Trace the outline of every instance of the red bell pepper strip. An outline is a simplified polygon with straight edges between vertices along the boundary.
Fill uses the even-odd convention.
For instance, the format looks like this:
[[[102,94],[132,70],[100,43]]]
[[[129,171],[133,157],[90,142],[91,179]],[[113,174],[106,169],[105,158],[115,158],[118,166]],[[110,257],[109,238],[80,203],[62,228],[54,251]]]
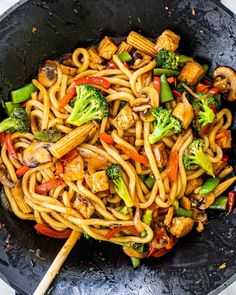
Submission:
[[[202,81],[204,85],[209,85],[210,87],[214,87],[213,86],[212,82],[207,79],[204,78]]]
[[[64,163],[68,163],[70,162],[79,155],[79,153],[76,149],[72,149],[70,152],[63,156],[60,160],[61,161]]]
[[[227,137],[229,135],[230,131],[228,130],[222,129],[224,130],[219,130],[216,134],[215,138],[216,140],[220,139],[224,137]]]
[[[161,86],[160,77],[156,76],[154,77],[153,86],[154,88],[158,93],[160,96]]]
[[[11,140],[11,135],[9,134],[7,134],[5,138],[6,149],[7,149],[9,155],[15,159],[19,160],[18,159],[18,157],[15,149]]]
[[[145,165],[148,165],[149,163],[149,161],[147,157],[139,154],[136,152],[124,146],[120,145],[121,150],[132,159],[136,161]]]
[[[101,86],[106,89],[110,88],[110,84],[105,78],[101,77],[87,76],[89,77],[85,77],[79,78],[74,80],[74,82],[76,85],[87,84],[93,84]]]
[[[182,94],[178,91],[174,89],[173,91],[172,89],[172,92],[174,96],[176,99],[182,97]]]
[[[5,139],[6,135],[3,131],[1,134],[0,132],[0,143],[2,147],[5,142]]]
[[[229,157],[225,154],[223,154],[222,160],[226,165],[229,159]]]
[[[116,234],[117,234],[122,231],[128,231],[132,233],[133,235],[140,236],[140,235],[137,231],[134,226],[124,226],[120,227],[114,228],[107,232],[104,236],[104,238],[109,240],[110,239]]]
[[[203,92],[204,92],[209,89],[207,88],[211,88],[210,87],[209,85],[205,85],[201,83],[199,83],[196,87],[196,93]]]
[[[162,237],[163,239],[164,233],[162,229],[159,229],[156,233],[154,237],[152,243],[151,241],[151,245],[149,253],[147,257],[150,257],[154,255],[157,251],[158,250],[156,245],[159,241]]]
[[[17,168],[16,175],[19,176],[23,176],[26,172],[30,170],[31,168],[27,166],[21,166],[18,170]]]
[[[208,124],[202,128],[199,132],[199,136],[202,137],[207,134],[210,129],[212,125],[212,123],[210,123]]]
[[[219,93],[220,91],[220,89],[215,87],[214,87],[210,89],[209,92],[210,94],[215,95]]]
[[[170,152],[169,159],[168,171],[167,174],[169,179],[171,183],[174,183],[176,181],[178,172],[178,152],[174,150],[173,150]]]
[[[71,235],[72,231],[73,230],[68,229],[62,232],[57,231],[48,227],[48,226],[41,224],[36,224],[34,227],[35,230],[44,235],[53,238],[62,239],[66,239]]]
[[[108,62],[106,66],[106,69],[118,69],[118,66],[113,62]]]
[[[113,145],[115,144],[115,142],[112,137],[112,136],[104,132],[105,133],[101,133],[99,136],[99,138],[108,144]]]
[[[152,256],[153,257],[158,258],[164,256],[169,250],[168,249],[164,247],[164,248],[161,249],[155,252]]]
[[[63,183],[63,180],[59,177],[57,177],[53,179],[48,181],[41,184],[36,187],[35,192],[38,194],[44,194],[51,190],[52,189],[57,187]]]
[[[227,213],[230,214],[233,210],[235,202],[235,198],[236,192],[231,191],[231,192],[228,193],[228,197],[227,208]]]
[[[167,79],[168,83],[174,83],[175,82],[175,78],[174,77],[170,77],[168,78]]]
[[[169,250],[172,248],[173,248],[173,247],[177,241],[177,238],[175,236],[171,235],[170,235],[167,245],[166,244],[166,249]]]
[[[75,95],[76,93],[76,89],[74,86],[62,99],[58,107],[59,110],[63,109],[72,99]]]

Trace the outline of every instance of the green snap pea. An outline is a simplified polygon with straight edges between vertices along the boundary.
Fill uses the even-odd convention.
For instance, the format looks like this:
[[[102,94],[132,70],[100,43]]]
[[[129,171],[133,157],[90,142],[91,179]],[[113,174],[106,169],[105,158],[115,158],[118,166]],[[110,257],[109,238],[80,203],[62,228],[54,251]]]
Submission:
[[[140,259],[135,257],[131,257],[131,260],[133,268],[135,268],[139,267],[140,263]]]
[[[144,181],[145,185],[150,189],[152,189],[153,186],[156,180],[154,176],[153,175],[149,175]]]
[[[14,104],[21,103],[31,98],[31,94],[38,91],[38,89],[33,85],[35,84],[30,83],[16,90],[11,91],[11,94],[12,100]]]
[[[160,97],[161,103],[164,103],[170,101],[174,99],[174,97],[171,90],[169,85],[165,74],[162,74],[160,78],[161,84],[161,88]]]
[[[126,51],[124,51],[118,55],[119,59],[123,62],[130,62],[132,59],[131,55]]]
[[[212,210],[226,211],[227,207],[228,197],[226,196],[221,196],[217,197],[213,204],[208,208]]]
[[[220,181],[219,179],[214,177],[210,177],[210,179],[209,177],[201,187],[199,191],[200,194],[207,194],[211,192],[216,188]]]
[[[178,76],[179,75],[179,71],[170,69],[159,68],[155,68],[153,73],[155,74],[153,75],[160,76],[163,74],[164,74],[168,77],[174,76]]]
[[[186,210],[180,207],[175,211],[175,215],[181,217],[181,216],[186,217],[192,217],[193,211],[191,210]]]

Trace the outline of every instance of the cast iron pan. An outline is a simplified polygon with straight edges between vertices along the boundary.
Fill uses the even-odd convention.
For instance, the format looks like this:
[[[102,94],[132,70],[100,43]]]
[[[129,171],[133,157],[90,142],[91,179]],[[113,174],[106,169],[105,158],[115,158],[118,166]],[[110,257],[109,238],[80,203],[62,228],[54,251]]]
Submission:
[[[9,91],[22,85],[35,75],[39,64],[45,58],[54,58],[79,46],[85,46],[98,42],[105,34],[115,37],[126,36],[131,29],[153,38],[167,28],[172,29],[182,37],[180,50],[212,65],[211,69],[219,65],[228,65],[236,68],[236,29],[235,18],[217,2],[206,0],[198,1],[112,0],[46,0],[33,0],[31,1],[21,1],[0,18],[0,92],[3,97],[8,97]],[[236,279],[236,211],[228,217],[224,213],[210,215],[210,220],[202,235],[194,232],[179,242],[172,252],[160,259],[144,261],[138,270],[133,270],[128,259],[122,252],[119,246],[83,239],[78,242],[52,286],[52,294],[70,295],[75,294],[128,294],[173,294],[177,295],[190,294],[216,294]],[[22,221],[0,208],[0,221],[6,225],[6,229],[0,231],[0,275],[22,294],[32,294],[62,245],[62,242],[37,235],[33,229],[33,223]],[[40,261],[29,249],[35,250],[39,248],[47,260]],[[196,16],[192,16],[191,11],[192,6],[196,11]],[[223,270],[218,268],[224,262],[226,266]],[[235,112],[235,105],[231,104],[230,108]],[[36,27],[36,33],[32,33],[32,27]],[[10,232],[10,237],[6,243],[5,241]]]

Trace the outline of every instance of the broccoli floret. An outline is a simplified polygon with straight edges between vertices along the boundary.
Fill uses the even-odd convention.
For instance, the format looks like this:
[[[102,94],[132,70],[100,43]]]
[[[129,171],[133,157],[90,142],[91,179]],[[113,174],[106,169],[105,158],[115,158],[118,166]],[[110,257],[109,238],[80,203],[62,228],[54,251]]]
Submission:
[[[35,140],[36,139],[40,141],[47,142],[57,143],[55,142],[59,141],[62,137],[62,132],[55,130],[41,130],[34,133]]]
[[[213,95],[200,92],[202,93],[198,93],[199,98],[195,100],[192,104],[195,116],[195,120],[193,122],[193,126],[197,131],[201,131],[204,126],[213,122],[215,117],[215,111],[218,109],[219,105],[218,101],[215,99]]]
[[[176,90],[182,94],[185,92],[186,92],[186,98],[190,101],[192,98],[192,96],[186,89],[183,85],[184,84],[188,86],[192,91],[195,91],[195,86],[191,85],[186,81],[188,80],[183,81],[185,82],[181,82],[177,84],[176,89]]]
[[[152,145],[170,132],[172,132],[175,134],[180,132],[182,128],[180,121],[176,118],[172,117],[171,110],[168,110],[162,107],[152,108],[151,112],[155,119],[153,133],[149,135],[149,141]]]
[[[148,244],[138,243],[134,243],[132,246],[132,248],[141,253],[146,253],[144,252],[148,251]]]
[[[106,173],[107,171],[107,176],[112,180],[115,185],[115,189],[118,195],[122,198],[125,203],[126,206],[130,207],[134,206],[133,202],[130,196],[126,186],[122,178],[121,172],[121,168],[119,164],[114,164],[107,168]]]
[[[18,132],[29,132],[30,130],[30,120],[29,116],[26,112],[26,111],[21,108],[15,108],[12,112],[9,117],[3,120],[0,124],[0,133],[6,131],[7,131],[11,133]]]
[[[200,167],[206,171],[209,175],[214,176],[213,170],[212,163],[209,158],[204,152],[203,147],[204,149],[204,140],[202,139],[195,139],[188,147],[184,152],[183,155],[183,161],[184,167],[188,170],[194,170]]]
[[[86,85],[79,85],[77,88],[77,96],[73,108],[71,115],[68,118],[66,122],[75,126],[79,126],[89,121],[94,120],[102,120],[103,118],[108,116],[108,104],[104,96],[95,88],[89,85],[85,84]]]
[[[193,58],[183,55],[176,54],[175,52],[167,50],[163,48],[163,49],[160,50],[158,55],[157,56],[157,63],[158,67],[176,70],[183,66],[186,62],[193,60]]]

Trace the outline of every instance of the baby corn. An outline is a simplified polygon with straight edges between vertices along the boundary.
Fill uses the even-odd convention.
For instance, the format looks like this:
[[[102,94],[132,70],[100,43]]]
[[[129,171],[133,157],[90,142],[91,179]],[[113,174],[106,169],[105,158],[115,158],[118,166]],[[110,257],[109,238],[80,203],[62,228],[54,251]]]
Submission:
[[[157,52],[155,48],[155,44],[146,38],[139,34],[133,31],[131,31],[127,38],[127,43],[140,50],[154,57],[157,55]]]
[[[132,46],[126,42],[124,41],[122,41],[119,46],[116,52],[116,55],[118,55],[123,52],[125,51],[130,52],[133,48],[133,46]]]

